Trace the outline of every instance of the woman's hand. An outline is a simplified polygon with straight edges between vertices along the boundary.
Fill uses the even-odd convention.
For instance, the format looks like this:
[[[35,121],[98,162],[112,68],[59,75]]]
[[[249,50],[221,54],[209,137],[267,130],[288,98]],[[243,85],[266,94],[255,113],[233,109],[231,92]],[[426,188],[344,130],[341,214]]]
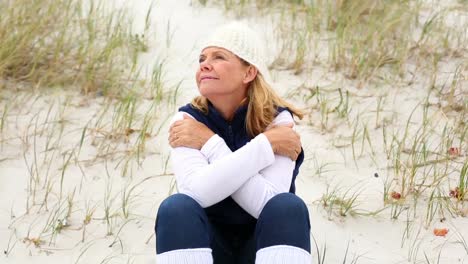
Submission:
[[[274,153],[278,155],[286,156],[290,158],[294,161],[297,160],[298,156],[301,152],[301,145],[300,138],[299,134],[292,129],[293,125],[292,123],[287,125],[275,126],[269,129],[263,133],[268,139],[272,147]]]
[[[169,143],[173,148],[178,147],[185,147],[192,148],[200,150],[203,146],[214,134],[211,130],[202,123],[199,122],[184,113],[184,119],[174,122],[171,126],[169,132]]]

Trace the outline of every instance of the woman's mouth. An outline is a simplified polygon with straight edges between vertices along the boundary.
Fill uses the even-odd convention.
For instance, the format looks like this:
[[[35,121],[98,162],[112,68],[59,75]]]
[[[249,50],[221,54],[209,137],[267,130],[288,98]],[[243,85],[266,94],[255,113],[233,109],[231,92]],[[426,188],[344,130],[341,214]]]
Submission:
[[[204,76],[200,78],[200,81],[213,80],[219,79],[211,76]]]

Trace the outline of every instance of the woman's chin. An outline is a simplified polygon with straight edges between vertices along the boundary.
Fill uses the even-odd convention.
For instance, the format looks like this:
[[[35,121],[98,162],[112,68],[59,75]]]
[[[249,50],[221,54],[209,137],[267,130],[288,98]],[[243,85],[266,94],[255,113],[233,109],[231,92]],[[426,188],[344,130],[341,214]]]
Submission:
[[[199,93],[203,96],[208,98],[210,96],[214,95],[219,94],[219,90],[218,92],[217,89],[213,87],[205,85],[201,85],[199,88]]]

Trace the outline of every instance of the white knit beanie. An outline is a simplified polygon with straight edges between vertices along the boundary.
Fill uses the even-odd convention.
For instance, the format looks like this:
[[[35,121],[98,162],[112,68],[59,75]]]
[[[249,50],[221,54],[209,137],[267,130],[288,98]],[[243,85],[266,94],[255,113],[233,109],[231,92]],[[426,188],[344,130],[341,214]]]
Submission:
[[[236,21],[222,26],[215,30],[215,31],[207,40],[203,42],[202,50],[203,50],[209,47],[219,47],[228,50],[249,63],[256,67],[268,84],[272,85],[271,79],[268,68],[265,61],[266,56],[264,52],[264,44],[256,32],[254,31],[244,23]]]

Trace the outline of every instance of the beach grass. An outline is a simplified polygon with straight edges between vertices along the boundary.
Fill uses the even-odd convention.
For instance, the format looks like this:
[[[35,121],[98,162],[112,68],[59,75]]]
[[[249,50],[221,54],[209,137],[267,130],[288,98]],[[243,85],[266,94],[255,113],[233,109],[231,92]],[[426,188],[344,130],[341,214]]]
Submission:
[[[71,86],[85,94],[98,92],[109,95],[114,95],[127,88],[137,74],[137,57],[140,52],[147,50],[146,40],[140,35],[132,33],[132,19],[126,15],[125,10],[110,9],[104,1],[94,1],[88,2],[73,0],[45,1],[17,1],[7,0],[0,3],[2,14],[0,21],[0,78],[8,82],[0,87],[16,87],[14,83],[23,82],[30,83],[29,87],[36,89],[56,87],[60,89]]]
[[[222,5],[226,11],[235,13],[239,17],[244,18],[256,13],[265,16],[270,16],[277,33],[277,41],[280,47],[276,60],[272,62],[272,67],[292,70],[297,74],[312,68],[314,64],[325,64],[333,70],[343,73],[347,78],[359,80],[363,84],[369,80],[382,78],[382,74],[389,74],[395,78],[401,78],[407,71],[407,63],[414,63],[423,69],[428,64],[436,65],[443,58],[461,58],[466,51],[467,32],[461,28],[448,26],[446,22],[447,13],[458,7],[463,13],[466,9],[462,2],[455,6],[440,8],[436,5],[432,5],[419,0],[411,1],[406,0],[392,1],[363,1],[351,0],[329,1],[272,1],[246,0],[217,2],[207,0],[198,2],[202,5]],[[318,54],[323,50],[327,50],[326,57]]]

